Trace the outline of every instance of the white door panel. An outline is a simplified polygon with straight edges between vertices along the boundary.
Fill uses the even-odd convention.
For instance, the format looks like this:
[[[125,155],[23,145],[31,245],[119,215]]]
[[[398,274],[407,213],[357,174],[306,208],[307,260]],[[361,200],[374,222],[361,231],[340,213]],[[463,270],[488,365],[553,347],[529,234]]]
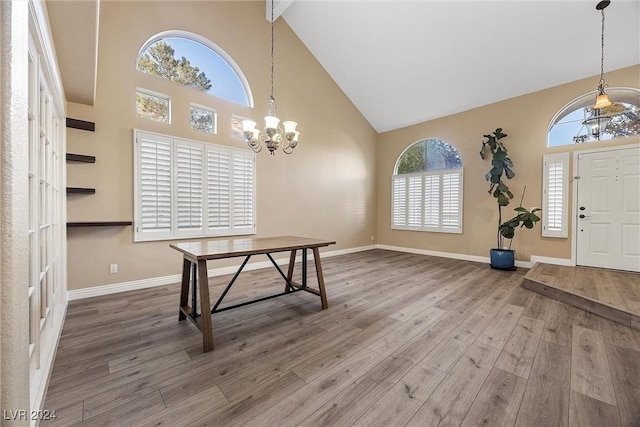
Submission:
[[[640,271],[640,148],[630,148],[619,150],[582,154],[578,155],[577,174],[579,178],[578,182],[577,243],[577,264],[581,265],[635,271]]]

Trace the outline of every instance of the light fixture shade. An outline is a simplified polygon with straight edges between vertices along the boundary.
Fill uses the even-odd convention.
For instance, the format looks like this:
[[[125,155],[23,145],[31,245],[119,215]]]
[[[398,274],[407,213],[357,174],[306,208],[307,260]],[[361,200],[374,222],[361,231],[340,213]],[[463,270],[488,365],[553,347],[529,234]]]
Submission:
[[[265,116],[264,121],[265,119],[265,127],[268,129],[277,129],[280,119],[274,116]]]
[[[599,109],[607,107],[612,105],[611,101],[609,99],[607,94],[603,91],[597,95],[596,101],[593,107],[591,108],[595,109]]]
[[[298,122],[292,121],[284,121],[283,124],[285,133],[293,133],[296,131],[297,123]]]
[[[254,121],[250,120],[246,119],[248,120],[242,120],[243,132],[251,132],[253,133],[255,129],[257,123]]]

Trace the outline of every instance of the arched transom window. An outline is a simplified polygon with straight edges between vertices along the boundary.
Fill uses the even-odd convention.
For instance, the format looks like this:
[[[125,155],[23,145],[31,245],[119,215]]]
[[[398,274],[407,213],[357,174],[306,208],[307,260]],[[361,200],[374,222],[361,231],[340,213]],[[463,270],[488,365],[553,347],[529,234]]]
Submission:
[[[606,91],[613,105],[597,110],[592,109],[596,96],[596,92],[587,93],[575,99],[562,108],[551,121],[548,132],[548,147],[593,142],[640,135],[640,89],[630,88],[611,88]]]
[[[150,39],[142,48],[138,54],[136,66],[139,71],[165,79],[236,103],[245,106],[253,106],[252,96],[246,79],[240,69],[226,52],[207,39],[196,34],[174,31],[159,34]]]
[[[397,229],[457,233],[462,233],[462,203],[463,173],[461,157],[455,147],[440,139],[424,139],[414,143],[404,150],[397,160],[392,180],[392,228]]]

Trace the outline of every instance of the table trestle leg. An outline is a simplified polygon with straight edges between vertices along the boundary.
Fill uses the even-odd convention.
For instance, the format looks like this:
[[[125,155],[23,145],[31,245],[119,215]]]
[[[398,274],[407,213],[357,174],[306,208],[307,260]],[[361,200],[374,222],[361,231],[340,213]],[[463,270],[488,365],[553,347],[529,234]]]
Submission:
[[[291,250],[290,258],[288,267],[288,271],[286,279],[285,289],[285,293],[289,293],[293,288],[291,284],[293,277],[295,262],[297,251],[297,249],[292,249],[294,250]]]
[[[313,250],[317,278],[320,294],[322,305],[322,309],[328,309],[328,304],[325,287],[323,275],[322,270],[319,248],[315,247]]]
[[[212,314],[217,311],[218,307],[232,286],[235,282],[237,278],[251,257],[253,255],[248,255],[243,262],[221,295],[214,306],[211,310],[211,314]]]
[[[192,279],[191,284],[192,282],[191,291],[192,300],[191,311],[191,317],[195,318],[199,316],[197,309],[197,267],[195,263],[192,263],[191,273],[192,275]]]
[[[186,319],[186,315],[183,310],[186,309],[188,300],[189,285],[190,279],[191,263],[188,259],[184,258],[183,261],[183,267],[181,285],[180,297],[179,318],[178,320],[181,321]]]
[[[200,313],[207,313],[207,315],[202,315],[200,318],[201,331],[203,335],[203,351],[206,352],[213,350],[212,316],[210,314],[210,301],[208,281],[207,263],[206,260],[198,260],[197,273],[198,271],[198,280],[200,283],[199,291],[200,295]]]

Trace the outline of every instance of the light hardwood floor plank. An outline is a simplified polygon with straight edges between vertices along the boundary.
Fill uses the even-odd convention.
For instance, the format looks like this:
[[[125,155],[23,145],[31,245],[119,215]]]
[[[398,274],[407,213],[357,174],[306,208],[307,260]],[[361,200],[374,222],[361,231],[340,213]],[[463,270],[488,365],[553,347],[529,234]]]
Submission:
[[[516,422],[516,426],[526,427],[533,426],[568,426],[568,417],[570,393],[571,348],[541,340],[539,344],[538,349],[522,401]]]
[[[544,325],[543,321],[526,317],[522,317],[519,321],[496,362],[495,367],[507,372],[511,373],[528,380],[538,345],[542,335]]]
[[[460,425],[474,401],[478,392],[491,370],[480,367],[477,361],[464,355],[442,381],[427,400],[409,422],[409,426],[433,426]]]
[[[640,425],[640,362],[640,352],[612,345],[606,345],[607,353],[610,363],[614,388],[616,393],[616,399],[622,425],[631,427]]]
[[[513,426],[515,422],[526,385],[526,380],[510,373],[494,368],[480,390],[477,397],[463,421],[462,426],[472,427],[473,426]]]
[[[571,386],[572,390],[582,394],[612,405],[616,405],[616,400],[603,336],[600,331],[596,331],[578,326],[574,326],[573,330],[572,353]]]
[[[571,393],[569,417],[569,426],[576,427],[581,427],[586,425],[605,426],[621,426],[617,407],[589,397],[577,392],[573,391]]]
[[[406,424],[429,397],[438,385],[444,378],[446,374],[433,368],[419,364],[408,371],[405,376],[377,401],[373,407],[358,419],[354,425],[363,427],[372,426],[377,426],[381,427]]]
[[[302,421],[298,426],[334,426],[351,425],[377,401],[382,396],[386,393],[385,389],[373,381],[365,377],[361,377],[341,393],[314,412],[314,413]]]
[[[296,425],[312,414],[345,389],[351,386],[359,378],[381,360],[380,356],[368,350],[364,349],[342,363],[321,376],[250,420],[247,425],[273,426]]]

